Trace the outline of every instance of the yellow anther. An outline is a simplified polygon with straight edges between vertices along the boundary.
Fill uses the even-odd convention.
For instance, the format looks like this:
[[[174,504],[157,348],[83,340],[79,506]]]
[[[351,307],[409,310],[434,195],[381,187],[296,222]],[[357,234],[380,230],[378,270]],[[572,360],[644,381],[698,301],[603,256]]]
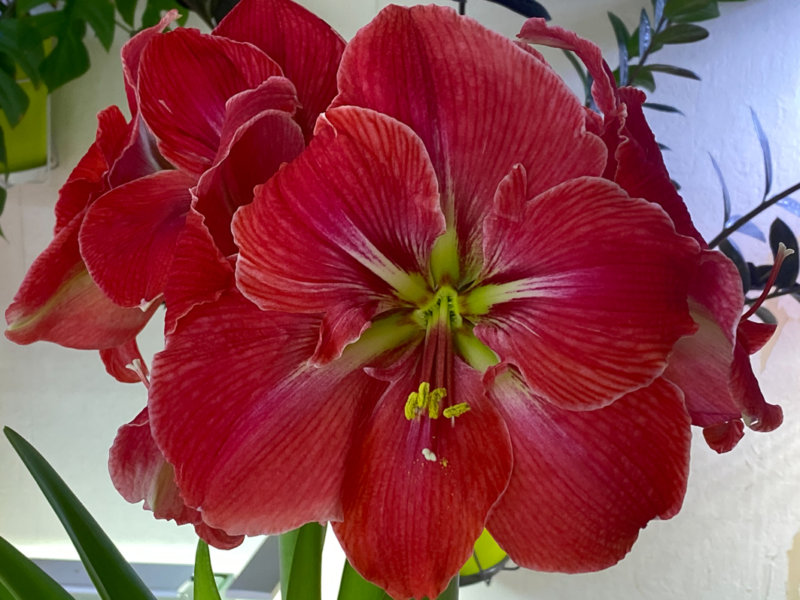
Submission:
[[[443,412],[443,416],[447,418],[452,418],[457,417],[461,415],[470,410],[470,406],[466,403],[459,403],[446,408],[445,408]]]
[[[410,393],[404,408],[404,413],[407,420],[410,420],[422,414],[426,409],[430,418],[434,419],[438,418],[440,409],[441,400],[446,396],[446,392],[445,388],[437,388],[431,391],[429,382],[422,382],[419,386],[418,391]]]

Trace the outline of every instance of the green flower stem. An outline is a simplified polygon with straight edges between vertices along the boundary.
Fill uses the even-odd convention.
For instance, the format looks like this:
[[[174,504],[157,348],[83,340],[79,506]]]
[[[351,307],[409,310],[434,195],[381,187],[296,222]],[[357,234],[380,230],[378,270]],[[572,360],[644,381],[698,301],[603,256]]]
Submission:
[[[345,563],[337,600],[391,600],[390,596],[377,586],[367,581],[350,565],[349,561],[345,561]],[[456,575],[442,594],[438,596],[435,600],[458,600],[458,589],[459,577]]]
[[[326,528],[316,523],[308,523],[298,529],[282,534],[279,539],[280,559],[281,596],[282,600],[321,600],[321,566],[322,552]]]
[[[800,190],[800,181],[792,186],[764,201],[755,208],[738,219],[729,226],[725,228],[709,242],[709,247],[713,249],[722,241],[727,238],[745,224],[765,210],[794,193]]]
[[[447,588],[440,594],[436,600],[458,600],[459,592],[459,575],[457,574],[451,581]]]

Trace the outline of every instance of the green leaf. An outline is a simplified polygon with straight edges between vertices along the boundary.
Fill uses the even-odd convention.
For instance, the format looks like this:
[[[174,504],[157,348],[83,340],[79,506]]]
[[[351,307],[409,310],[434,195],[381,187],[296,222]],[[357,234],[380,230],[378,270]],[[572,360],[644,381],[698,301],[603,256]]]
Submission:
[[[85,33],[85,23],[81,21],[71,21],[61,28],[56,45],[51,53],[45,58],[40,67],[40,71],[48,89],[52,91],[88,71],[90,64],[88,51],[82,41]]]
[[[721,186],[724,212],[723,223],[725,225],[730,222],[731,214],[731,202],[728,188],[721,170],[717,162],[713,156],[709,154],[713,167]]]
[[[113,43],[115,24],[114,19],[115,11],[113,2],[110,0],[75,0],[73,11],[71,15],[73,19],[84,21],[91,26],[104,48],[108,51]]]
[[[676,76],[697,80],[701,80],[699,76],[691,70],[679,67],[663,64],[649,64],[648,67],[651,71],[656,72],[670,74]]]
[[[667,0],[664,10],[664,14],[668,19],[673,20],[677,17],[690,13],[705,9],[710,5],[716,4],[716,0]]]
[[[771,153],[768,139],[755,112],[751,106],[750,110],[752,119],[761,148],[764,166],[765,178],[765,190],[763,198],[765,200],[770,192],[772,181],[772,166]]]
[[[280,540],[281,598],[285,600],[320,600],[321,594],[321,557],[326,528],[316,523],[308,523],[298,529],[282,534]]]
[[[154,597],[85,508],[48,463],[31,445],[18,434],[6,426],[4,432],[45,496],[70,537],[100,597],[104,600],[155,600]]]
[[[5,71],[0,70],[0,107],[4,112],[8,120],[12,127],[16,125],[21,119],[28,107],[29,103],[29,99],[27,95],[13,77],[8,75]]]
[[[44,39],[57,37],[62,29],[66,26],[67,20],[66,16],[63,11],[53,11],[39,14],[30,17],[26,20],[32,27],[36,29],[40,36]]]
[[[677,23],[689,23],[703,21],[713,19],[719,17],[720,15],[719,7],[715,2],[701,9],[683,14],[672,19],[672,22]]]
[[[137,0],[116,0],[116,8],[125,23],[133,28],[134,22]]]
[[[391,600],[391,598],[379,587],[367,581],[350,565],[349,561],[345,561],[338,596],[338,600],[350,600],[354,599],[363,600]]]
[[[654,23],[657,28],[660,23],[663,16],[666,3],[666,0],[652,0],[652,4],[654,13]]]
[[[628,75],[628,43],[630,36],[625,25],[619,17],[612,12],[608,12],[608,17],[613,27],[618,46],[619,54],[619,73],[618,84],[622,86],[627,85]]]
[[[5,588],[12,599],[26,600],[30,599],[55,600],[75,600],[60,585],[39,567],[15,548],[4,538],[0,537],[0,588]]]
[[[576,57],[572,51],[562,50],[564,54],[577,73],[581,81],[584,91],[584,101],[587,106],[591,103],[592,99],[591,92],[591,87],[592,83],[588,74],[585,70],[582,64]]]
[[[731,242],[724,238],[719,244],[719,250],[723,252],[733,263],[736,267],[742,281],[743,292],[746,294],[751,288],[750,270],[747,264],[738,250]]]
[[[684,115],[682,111],[675,107],[668,105],[660,103],[645,102],[642,106],[647,108],[661,112],[674,113]]]
[[[203,540],[199,538],[196,552],[193,582],[193,600],[221,600],[211,564],[208,544]]]
[[[651,43],[652,33],[650,21],[647,13],[643,7],[640,16],[638,50],[640,56],[643,56]]]
[[[41,80],[39,73],[39,65],[44,57],[44,50],[41,38],[36,30],[24,21],[17,19],[2,19],[0,23],[0,51],[9,55],[20,69],[29,77],[34,85],[38,86]]]
[[[709,32],[702,27],[687,23],[679,23],[666,28],[655,36],[655,41],[662,44],[679,44],[696,42],[708,37]]]
[[[23,15],[29,12],[33,8],[50,2],[50,0],[17,0],[17,15]]]
[[[770,247],[773,253],[773,257],[777,256],[779,244],[782,243],[789,249],[794,250],[793,254],[785,258],[779,272],[774,284],[778,290],[790,287],[795,284],[800,270],[800,263],[798,260],[798,241],[795,235],[789,226],[779,218],[776,218],[771,225],[769,235]]]
[[[629,85],[647,90],[654,93],[656,86],[655,81],[651,72],[649,66],[637,67],[632,68],[633,78],[629,83]]]

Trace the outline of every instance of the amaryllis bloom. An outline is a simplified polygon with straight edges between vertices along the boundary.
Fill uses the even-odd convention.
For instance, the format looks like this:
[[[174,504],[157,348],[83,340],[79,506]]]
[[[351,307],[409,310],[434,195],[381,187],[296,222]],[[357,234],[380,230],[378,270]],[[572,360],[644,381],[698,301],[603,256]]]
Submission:
[[[148,407],[153,438],[173,468],[185,504],[200,511],[203,522],[232,536],[282,532],[311,521],[330,521],[353,567],[396,598],[437,596],[466,560],[484,526],[519,565],[572,572],[602,569],[620,560],[650,519],[675,515],[681,504],[687,478],[690,424],[680,389],[662,376],[676,342],[697,329],[687,306],[688,290],[700,259],[700,244],[679,232],[663,209],[603,177],[608,163],[608,143],[586,126],[590,116],[540,56],[443,7],[391,7],[355,36],[342,57],[334,106],[320,117],[308,148],[256,190],[256,198],[235,214],[236,284],[213,301],[193,307],[176,325],[154,362]]]
[[[601,114],[589,113],[587,127],[602,137],[610,150],[604,176],[616,182],[630,194],[659,204],[672,219],[678,232],[693,237],[703,249],[700,263],[689,286],[689,304],[692,316],[698,326],[694,334],[679,340],[674,349],[664,376],[682,389],[693,424],[704,428],[704,435],[709,445],[720,453],[732,449],[742,436],[745,424],[755,431],[770,431],[782,424],[781,408],[765,402],[748,357],[765,345],[776,326],[748,320],[754,309],[742,316],[744,301],[740,277],[733,263],[720,252],[711,250],[693,224],[687,208],[671,182],[659,148],[642,112],[645,94],[632,88],[617,89],[614,79],[597,46],[561,28],[550,26],[542,19],[529,19],[520,33],[521,39],[574,51],[587,67],[593,79],[592,94]]]

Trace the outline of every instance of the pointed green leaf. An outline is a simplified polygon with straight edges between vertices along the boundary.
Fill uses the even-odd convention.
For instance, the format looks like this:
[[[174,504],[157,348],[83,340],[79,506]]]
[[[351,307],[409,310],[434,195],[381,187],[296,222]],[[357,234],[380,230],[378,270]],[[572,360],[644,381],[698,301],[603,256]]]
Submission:
[[[651,24],[647,13],[643,7],[640,16],[638,50],[640,56],[644,56],[645,52],[648,48],[651,42],[652,33],[651,28]]]
[[[679,23],[666,28],[655,36],[655,41],[662,44],[680,44],[696,42],[708,37],[709,32],[702,27],[688,23]]]
[[[321,558],[326,528],[316,523],[308,523],[298,529],[282,534],[280,540],[281,598],[287,600],[320,600],[321,594]]]
[[[664,9],[664,14],[669,20],[674,20],[682,15],[702,10],[709,6],[709,5],[716,4],[716,0],[668,0]]]
[[[627,85],[628,79],[628,50],[627,46],[630,37],[626,27],[620,18],[612,12],[608,12],[608,17],[612,25],[618,45],[619,55],[619,71],[618,84],[622,86]]]
[[[38,485],[69,535],[100,597],[104,600],[155,600],[154,597],[85,508],[48,463],[25,439],[6,426],[3,431]]]
[[[13,128],[21,119],[28,107],[29,103],[29,99],[26,93],[15,80],[4,71],[0,70],[0,109],[2,109]]]
[[[647,108],[661,112],[673,113],[683,115],[685,114],[682,111],[675,107],[660,103],[646,102],[641,106]]]
[[[653,0],[654,19],[654,23],[657,29],[661,21],[664,14],[666,0]]]
[[[742,281],[742,287],[745,294],[751,289],[750,271],[748,266],[738,249],[729,241],[726,238],[719,242],[719,250],[733,262],[736,267]]]
[[[47,600],[75,600],[60,585],[39,567],[15,548],[4,538],[0,537],[0,589],[5,589],[11,599],[30,600],[38,599]]]
[[[577,73],[583,86],[584,92],[584,100],[587,107],[592,100],[591,91],[591,81],[589,75],[585,70],[582,63],[578,60],[572,51],[562,50],[564,54]]]
[[[193,583],[193,600],[221,600],[211,564],[208,544],[203,540],[199,538],[197,546],[195,561]]]
[[[663,64],[649,64],[648,66],[651,71],[669,74],[676,76],[697,80],[701,79],[698,75],[689,69]]]
[[[350,600],[354,599],[363,600],[392,600],[380,587],[366,581],[350,564],[346,559],[339,589],[338,600]]]
[[[722,192],[724,213],[723,224],[727,224],[730,220],[731,202],[728,188],[721,170],[717,162],[713,156],[709,154],[713,167],[720,183]]]
[[[785,258],[774,284],[777,289],[783,289],[788,288],[794,285],[797,279],[800,268],[800,263],[798,260],[798,252],[800,251],[797,238],[789,226],[779,218],[776,218],[771,225],[769,235],[770,247],[774,257],[777,255],[779,244],[782,243],[789,249],[794,250],[793,254]]]
[[[110,50],[113,41],[115,25],[114,18],[115,13],[113,1],[108,0],[75,0],[72,18],[87,22],[92,28],[103,46],[106,50]]]
[[[772,167],[771,152],[768,139],[755,112],[751,106],[750,111],[753,122],[761,148],[764,166],[765,180],[765,189],[763,199],[766,199],[770,191],[772,183]]]

